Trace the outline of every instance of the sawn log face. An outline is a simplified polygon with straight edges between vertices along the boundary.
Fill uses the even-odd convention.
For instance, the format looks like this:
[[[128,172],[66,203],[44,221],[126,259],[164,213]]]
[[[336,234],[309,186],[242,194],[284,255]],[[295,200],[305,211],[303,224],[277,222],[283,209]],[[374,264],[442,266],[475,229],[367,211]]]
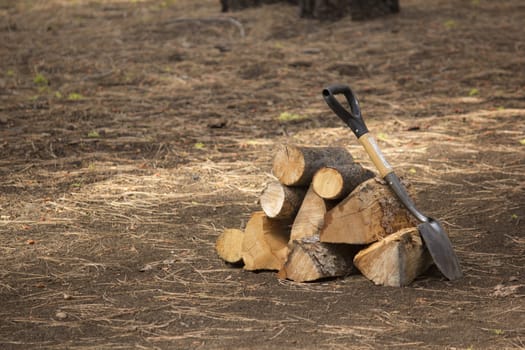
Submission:
[[[277,220],[269,218],[261,211],[259,211],[252,214],[252,215],[246,226],[242,246],[242,258],[244,262],[244,269],[249,270],[281,270],[289,252],[288,245],[290,234],[289,226],[290,222],[285,220]]]
[[[333,207],[334,203],[325,200],[315,193],[311,185],[305,196],[302,204],[296,216],[291,229],[290,241],[297,240],[307,237],[316,237],[318,240],[320,231],[323,226],[326,213],[329,209]]]
[[[412,227],[416,223],[414,219],[385,184],[377,178],[373,178],[366,181],[360,185],[347,197],[325,215],[324,225],[320,233],[321,242],[336,243],[361,244],[369,244],[403,228]]]
[[[314,281],[319,279],[343,276],[358,272],[353,263],[353,258],[360,248],[359,246],[354,246],[343,244],[333,244],[321,242],[314,238],[303,238],[305,239],[293,241],[291,251],[287,260],[279,274],[279,278],[286,278],[298,282]]]
[[[333,200],[343,198],[350,194],[356,187],[365,181],[376,176],[373,172],[364,168],[358,163],[353,163],[351,164],[341,165],[328,167],[324,167],[318,170],[314,176],[312,181],[312,185],[315,192],[324,199]]]
[[[403,229],[371,245],[357,254],[354,259],[355,266],[360,270],[363,275],[377,284],[391,286],[405,286],[409,284],[432,264],[432,259],[422,240],[416,227]]]
[[[306,189],[302,187],[290,187],[277,182],[270,182],[263,191],[260,197],[260,201],[261,207],[267,216],[271,218],[282,219],[293,219],[301,206],[306,193]]]
[[[236,264],[242,262],[242,244],[244,237],[244,232],[240,230],[236,229],[225,229],[218,237],[216,241],[216,250],[219,256],[225,261],[229,263]]]

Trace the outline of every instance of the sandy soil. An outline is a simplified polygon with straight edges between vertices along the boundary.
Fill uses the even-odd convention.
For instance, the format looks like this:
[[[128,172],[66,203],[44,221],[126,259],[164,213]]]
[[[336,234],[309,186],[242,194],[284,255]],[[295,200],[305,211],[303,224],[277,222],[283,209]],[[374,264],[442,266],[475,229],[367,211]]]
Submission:
[[[27,1],[4,0],[0,2],[0,345],[1,349],[177,349],[181,348],[296,349],[525,349],[525,5],[521,0],[491,1],[403,0],[401,14],[367,22],[353,22],[347,18],[331,23],[297,18],[296,7],[279,4],[222,15],[218,0],[139,1]],[[360,98],[364,116],[389,160],[416,188],[420,209],[443,221],[461,261],[465,278],[450,283],[433,269],[404,289],[378,286],[360,276],[303,284],[278,280],[273,272],[252,273],[223,263],[213,250],[216,237],[225,228],[243,228],[251,213],[259,209],[257,198],[270,178],[272,153],[281,144],[344,146],[367,167],[373,168],[351,133],[327,107],[320,94],[324,86],[334,83],[349,83]],[[285,112],[301,116],[293,121],[279,118]]]

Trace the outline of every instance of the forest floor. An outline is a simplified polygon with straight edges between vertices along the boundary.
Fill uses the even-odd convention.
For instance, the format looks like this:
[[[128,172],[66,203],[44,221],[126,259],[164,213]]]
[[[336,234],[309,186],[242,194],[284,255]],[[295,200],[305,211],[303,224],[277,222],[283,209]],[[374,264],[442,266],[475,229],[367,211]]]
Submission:
[[[489,1],[403,0],[400,14],[364,22],[352,22],[348,17],[332,23],[298,18],[297,8],[283,3],[221,15],[217,0],[137,1],[0,0],[0,325],[0,349],[174,349],[193,348],[240,349],[525,349],[525,4],[520,0]],[[465,277],[450,283],[433,268],[406,288],[378,287],[360,275],[303,284],[278,279],[274,272],[251,273],[226,264],[215,255],[214,242],[224,228],[243,228],[252,212],[259,210],[258,195],[271,178],[271,158],[280,144],[345,147],[366,167],[374,169],[348,128],[328,109],[321,96],[322,89],[332,83],[348,83],[358,95],[365,120],[395,170],[414,185],[419,208],[443,222],[461,262]]]

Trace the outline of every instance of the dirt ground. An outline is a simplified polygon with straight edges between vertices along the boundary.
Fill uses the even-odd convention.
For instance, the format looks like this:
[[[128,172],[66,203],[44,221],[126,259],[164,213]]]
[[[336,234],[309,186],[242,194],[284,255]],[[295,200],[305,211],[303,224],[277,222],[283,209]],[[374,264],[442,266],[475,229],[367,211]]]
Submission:
[[[217,0],[126,1],[0,0],[0,343],[1,349],[176,349],[199,348],[224,349],[525,349],[525,4],[520,0],[489,1],[485,0],[401,0],[401,14],[366,22],[323,22],[298,18],[295,6],[279,4],[222,15]],[[271,177],[271,159],[279,144],[346,146],[366,167],[373,168],[352,134],[327,107],[320,94],[324,86],[334,83],[348,83],[360,98],[365,119],[391,163],[416,189],[420,209],[443,221],[463,266],[464,278],[450,283],[433,268],[404,289],[376,286],[361,275],[304,284],[278,280],[274,272],[253,273],[223,263],[214,252],[215,239],[224,228],[243,228],[251,213],[259,209],[258,196]]]

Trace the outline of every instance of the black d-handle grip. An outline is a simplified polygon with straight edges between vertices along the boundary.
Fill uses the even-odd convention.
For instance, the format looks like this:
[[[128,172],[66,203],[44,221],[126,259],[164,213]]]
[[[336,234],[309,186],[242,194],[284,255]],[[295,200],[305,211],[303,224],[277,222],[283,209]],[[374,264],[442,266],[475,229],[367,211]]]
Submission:
[[[369,133],[367,127],[362,117],[358,101],[350,88],[345,85],[332,85],[324,89],[322,93],[325,100],[328,105],[335,113],[341,119],[349,126],[356,136],[358,138],[367,133]],[[344,107],[341,104],[334,96],[338,94],[343,94],[349,104],[350,110],[348,110]]]

